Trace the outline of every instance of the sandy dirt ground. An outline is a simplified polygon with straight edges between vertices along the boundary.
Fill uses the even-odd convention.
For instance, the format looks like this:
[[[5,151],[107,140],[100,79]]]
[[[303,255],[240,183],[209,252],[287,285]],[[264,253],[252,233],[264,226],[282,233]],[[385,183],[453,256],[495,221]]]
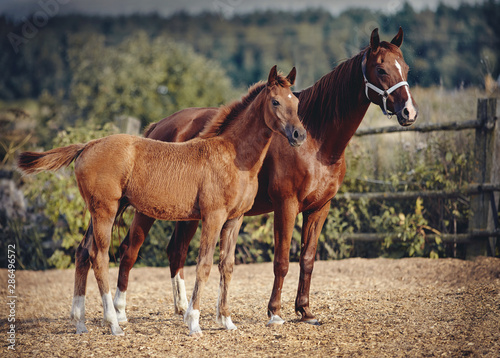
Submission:
[[[236,266],[230,291],[232,318],[239,330],[225,332],[214,321],[219,276],[217,266],[213,268],[202,299],[200,323],[205,336],[195,339],[189,337],[187,328],[180,316],[174,315],[169,268],[136,268],[132,270],[127,299],[128,324],[124,325],[125,337],[111,337],[108,327],[102,325],[102,305],[93,273],[90,273],[86,307],[88,334],[77,335],[69,317],[73,287],[73,270],[55,270],[42,272],[16,271],[15,328],[15,351],[9,350],[9,312],[6,270],[0,270],[1,357],[234,357],[296,356],[301,357],[425,357],[429,356],[460,357],[500,357],[500,259],[480,258],[475,261],[415,259],[351,259],[316,263],[311,290],[311,307],[322,325],[314,326],[299,322],[294,312],[294,303],[299,273],[298,264],[292,262],[283,290],[282,311],[286,324],[275,328],[266,328],[268,303],[273,281],[272,263]],[[194,285],[195,267],[186,267],[186,283],[189,295]],[[116,287],[118,268],[110,268],[111,287]]]

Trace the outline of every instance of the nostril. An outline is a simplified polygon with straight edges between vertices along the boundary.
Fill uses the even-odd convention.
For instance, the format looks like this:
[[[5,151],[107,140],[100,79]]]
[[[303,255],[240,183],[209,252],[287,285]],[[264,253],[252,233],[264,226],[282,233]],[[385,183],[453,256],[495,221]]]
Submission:
[[[296,139],[298,139],[299,135],[298,131],[296,129],[293,134],[293,137]]]
[[[404,116],[407,118],[408,118],[410,113],[409,114],[409,110],[405,107],[403,111]]]

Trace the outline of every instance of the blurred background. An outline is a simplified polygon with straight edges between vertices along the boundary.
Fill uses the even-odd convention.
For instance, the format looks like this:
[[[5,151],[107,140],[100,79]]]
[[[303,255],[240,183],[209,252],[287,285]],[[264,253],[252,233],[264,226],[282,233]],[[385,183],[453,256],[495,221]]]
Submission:
[[[410,68],[409,81],[413,95],[420,108],[418,123],[435,123],[476,119],[477,98],[499,97],[500,67],[500,1],[396,1],[294,1],[192,0],[176,1],[145,0],[140,1],[5,0],[0,3],[0,248],[16,243],[19,267],[29,269],[63,268],[72,266],[75,250],[87,226],[89,218],[71,170],[22,178],[14,169],[16,154],[23,150],[44,150],[120,132],[140,134],[145,126],[186,107],[217,106],[243,96],[249,85],[266,78],[269,69],[275,64],[286,73],[294,66],[299,70],[295,90],[308,87],[343,61],[351,57],[368,45],[371,31],[378,27],[382,39],[390,41],[401,25],[405,34],[402,50]],[[335,200],[321,236],[317,259],[387,256],[463,257],[463,247],[439,241],[439,234],[467,231],[469,203],[467,198],[456,200],[417,200],[410,203]],[[346,153],[348,170],[341,192],[425,190],[458,188],[471,181],[474,132],[470,130],[451,133],[407,133],[353,138]],[[241,263],[269,261],[273,258],[273,214],[245,219],[238,242],[237,261]],[[168,222],[156,222],[141,251],[138,265],[168,266],[165,249],[174,225]],[[380,242],[352,242],[341,237],[343,233],[388,231],[398,234],[400,240],[386,239]],[[117,247],[127,231],[133,212],[128,210],[116,226],[110,261],[117,263]],[[394,125],[375,106],[371,106],[360,128]],[[300,252],[301,216],[298,216],[290,256],[296,261]],[[195,264],[198,237],[194,237],[187,264]],[[438,233],[437,239],[428,240],[425,232]],[[5,255],[0,260],[1,266],[6,267]]]

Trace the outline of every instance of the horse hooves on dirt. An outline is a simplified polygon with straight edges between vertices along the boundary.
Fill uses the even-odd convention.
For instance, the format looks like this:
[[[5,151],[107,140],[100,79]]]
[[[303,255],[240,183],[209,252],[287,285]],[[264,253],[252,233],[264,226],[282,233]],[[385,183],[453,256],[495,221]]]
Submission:
[[[316,319],[310,319],[306,320],[302,320],[301,322],[309,324],[315,326],[319,326],[322,324]]]
[[[266,325],[267,327],[271,327],[280,326],[284,324],[286,322],[282,318],[276,315],[272,315],[271,318]]]
[[[117,326],[111,326],[111,329],[112,335],[117,336],[124,336],[125,334],[121,327]]]
[[[204,334],[200,331],[195,331],[197,332],[192,332],[188,335],[192,338],[201,338],[203,335]]]

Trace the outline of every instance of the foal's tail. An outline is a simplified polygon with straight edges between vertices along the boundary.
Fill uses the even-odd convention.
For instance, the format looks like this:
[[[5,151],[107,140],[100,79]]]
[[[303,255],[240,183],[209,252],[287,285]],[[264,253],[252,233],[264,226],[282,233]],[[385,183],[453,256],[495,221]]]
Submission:
[[[28,174],[36,173],[42,171],[56,171],[71,164],[71,162],[77,158],[86,146],[86,144],[74,144],[65,147],[57,148],[44,152],[25,152],[21,153],[18,159],[18,168],[25,173]]]

